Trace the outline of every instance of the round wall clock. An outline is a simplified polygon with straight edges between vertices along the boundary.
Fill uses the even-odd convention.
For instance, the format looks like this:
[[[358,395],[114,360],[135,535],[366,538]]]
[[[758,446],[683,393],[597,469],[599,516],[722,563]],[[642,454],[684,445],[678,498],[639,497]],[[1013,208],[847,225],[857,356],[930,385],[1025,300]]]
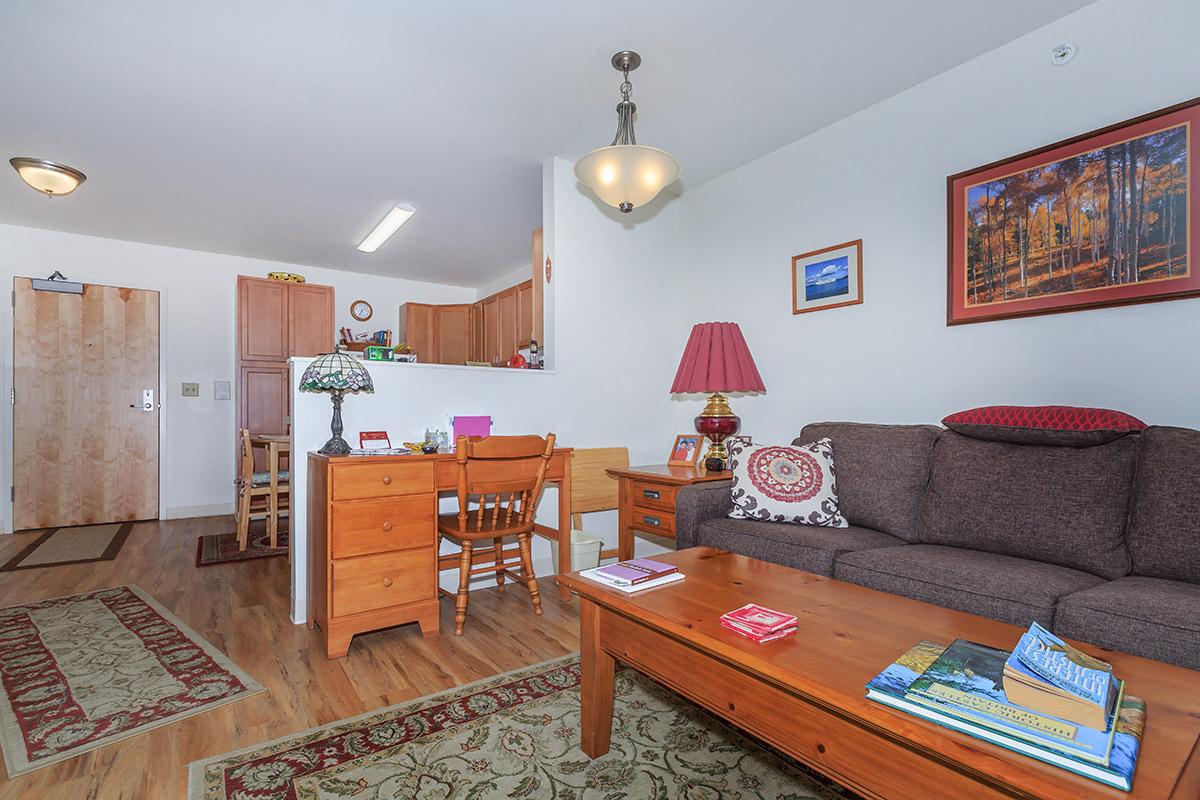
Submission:
[[[352,303],[350,308],[353,318],[358,321],[366,321],[370,319],[373,313],[372,305],[365,300],[357,300]]]

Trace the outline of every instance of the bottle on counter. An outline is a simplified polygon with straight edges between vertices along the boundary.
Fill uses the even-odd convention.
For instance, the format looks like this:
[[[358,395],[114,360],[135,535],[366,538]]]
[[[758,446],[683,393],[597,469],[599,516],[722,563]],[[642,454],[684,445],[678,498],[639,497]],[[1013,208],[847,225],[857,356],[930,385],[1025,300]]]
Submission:
[[[529,369],[542,369],[541,353],[537,341],[531,337],[529,344],[530,357],[529,360]]]

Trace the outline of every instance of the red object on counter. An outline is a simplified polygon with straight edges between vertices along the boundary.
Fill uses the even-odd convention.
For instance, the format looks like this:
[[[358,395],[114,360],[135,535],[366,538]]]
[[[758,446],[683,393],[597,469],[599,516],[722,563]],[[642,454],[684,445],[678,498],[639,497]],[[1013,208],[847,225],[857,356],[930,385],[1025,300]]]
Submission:
[[[511,368],[527,368],[527,361],[524,356],[519,353],[515,353],[509,361],[507,365]]]

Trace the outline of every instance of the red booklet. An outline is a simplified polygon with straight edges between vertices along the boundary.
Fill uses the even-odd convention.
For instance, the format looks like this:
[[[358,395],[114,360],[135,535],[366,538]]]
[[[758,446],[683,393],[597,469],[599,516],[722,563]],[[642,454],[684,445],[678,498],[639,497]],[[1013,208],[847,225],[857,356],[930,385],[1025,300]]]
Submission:
[[[764,643],[780,639],[793,634],[798,630],[798,626],[794,625],[772,633],[766,634],[760,634],[751,632],[742,626],[722,619],[720,624],[726,629],[753,640],[759,643]]]
[[[730,622],[746,630],[750,633],[760,635],[768,635],[796,625],[797,621],[797,616],[764,607],[756,604],[751,603],[724,614],[721,618],[722,622]]]

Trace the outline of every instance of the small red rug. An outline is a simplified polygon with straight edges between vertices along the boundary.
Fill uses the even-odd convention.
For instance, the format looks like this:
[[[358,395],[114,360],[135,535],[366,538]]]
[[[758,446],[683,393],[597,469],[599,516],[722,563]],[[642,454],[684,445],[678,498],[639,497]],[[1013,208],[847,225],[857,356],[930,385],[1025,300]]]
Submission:
[[[0,609],[0,744],[9,778],[263,691],[263,687],[135,585],[115,588]]]
[[[271,549],[269,536],[265,530],[265,524],[257,521],[251,525],[246,551],[239,551],[236,532],[200,536],[197,547],[196,566],[201,567],[286,555],[288,551],[289,537],[285,521],[281,521],[280,528],[277,539],[279,547]]]

